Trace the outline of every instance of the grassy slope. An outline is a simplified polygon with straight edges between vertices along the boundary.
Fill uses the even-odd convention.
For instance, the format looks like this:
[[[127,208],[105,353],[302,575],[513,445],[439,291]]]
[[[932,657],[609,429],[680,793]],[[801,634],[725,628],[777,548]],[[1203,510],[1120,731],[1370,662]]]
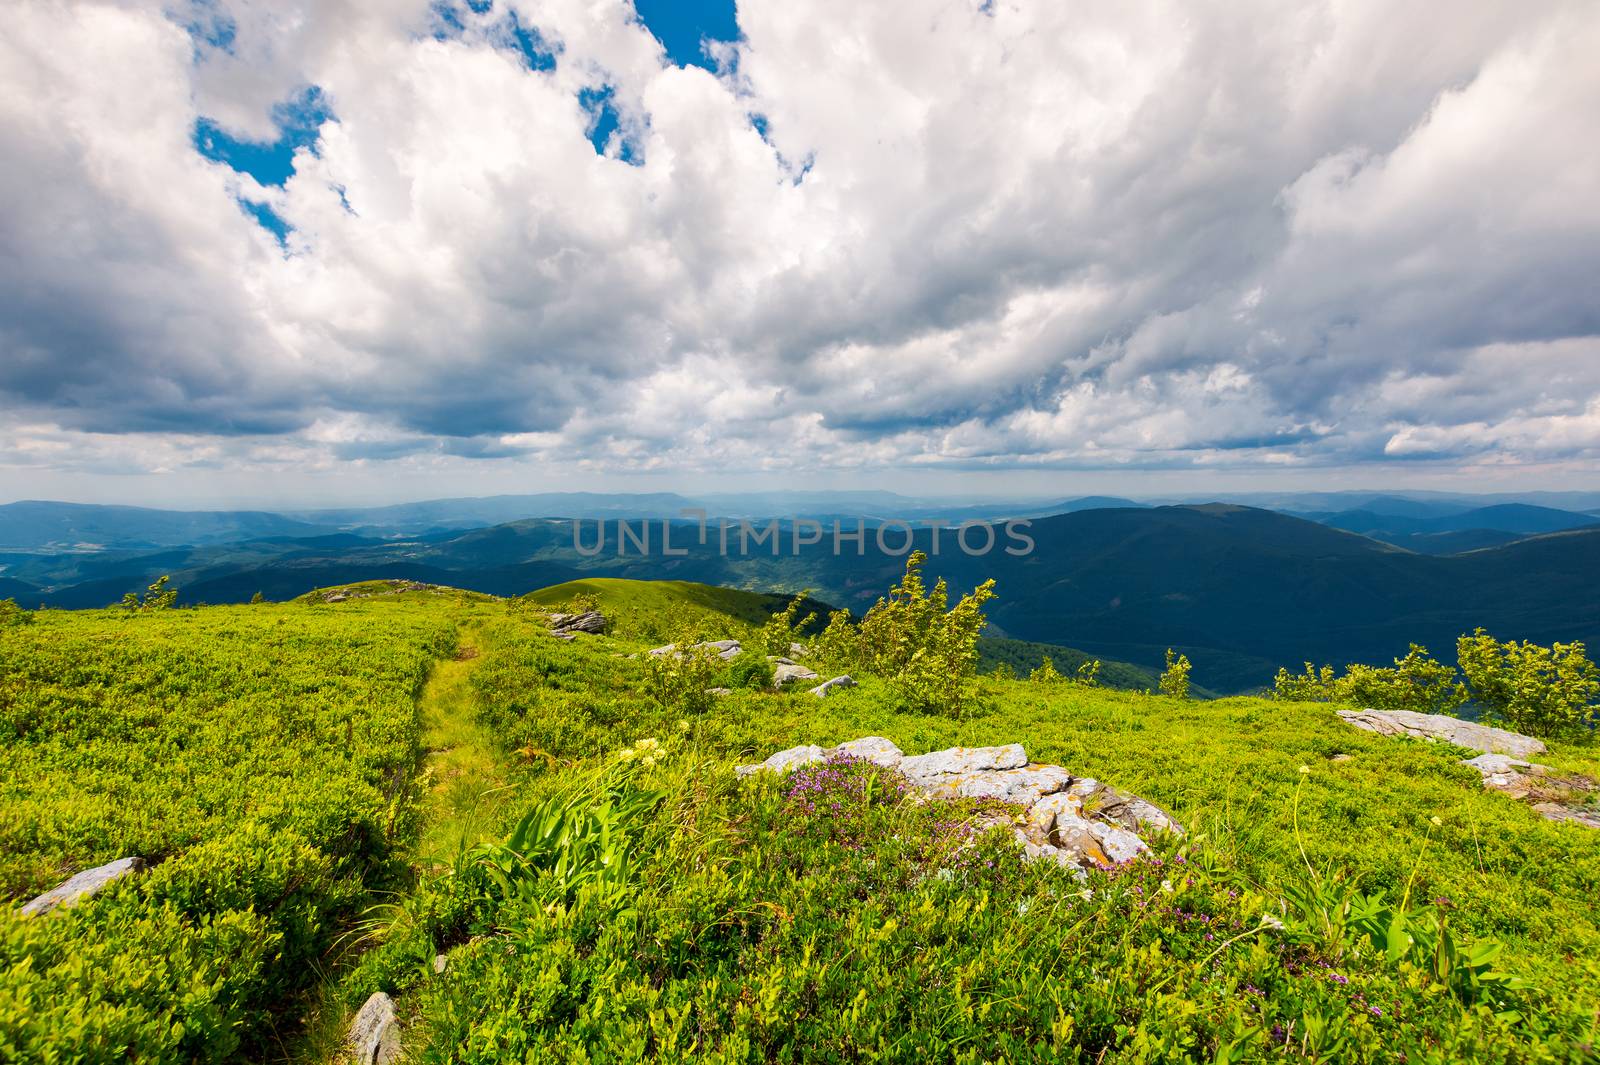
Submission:
[[[1456,764],[1461,752],[1372,736],[1344,726],[1328,707],[1236,698],[1202,704],[1107,690],[984,681],[977,711],[961,721],[900,713],[882,683],[866,677],[861,688],[822,703],[804,694],[735,693],[694,723],[694,749],[717,764],[754,760],[794,743],[833,743],[865,734],[886,735],[912,753],[948,746],[1022,741],[1035,760],[1057,762],[1170,807],[1207,849],[1273,893],[1304,877],[1302,857],[1367,889],[1397,896],[1415,869],[1417,897],[1447,897],[1458,927],[1472,936],[1496,935],[1509,946],[1504,964],[1581,1009],[1600,1009],[1600,841],[1588,830],[1545,822],[1519,803],[1482,791],[1475,773]],[[424,695],[421,722],[437,786],[424,801],[419,859],[505,825],[535,798],[560,787],[571,772],[646,735],[672,735],[679,712],[650,702],[642,661],[626,658],[687,624],[736,634],[761,621],[782,599],[683,583],[588,580],[541,591],[532,600],[556,605],[581,592],[597,596],[619,618],[618,635],[561,644],[544,633],[537,619],[476,598],[419,593],[340,603],[176,612],[159,624],[208,630],[233,617],[289,629],[293,646],[313,647],[323,625],[375,632],[423,617],[469,624],[467,643],[484,651],[481,658],[438,663]],[[90,640],[129,632],[126,621],[100,613],[45,618]],[[451,788],[447,778],[457,769],[472,782],[518,785],[505,807],[476,808],[477,783]],[[1600,775],[1593,749],[1559,747],[1541,759],[1561,770]],[[516,748],[535,746],[551,761],[519,758]],[[278,668],[270,659],[257,663],[264,676]]]
[[[1600,896],[1600,842],[1590,830],[1545,821],[1520,803],[1482,790],[1477,773],[1456,763],[1469,752],[1373,736],[1345,725],[1326,704],[1283,704],[1254,698],[1183,702],[1129,692],[984,680],[978,712],[960,721],[896,712],[882,684],[867,677],[860,689],[822,703],[804,694],[735,693],[700,723],[700,736],[714,749],[741,760],[755,760],[796,743],[832,744],[869,733],[887,736],[912,753],[949,746],[1024,742],[1033,759],[1057,763],[1147,796],[1170,809],[1265,886],[1303,875],[1292,819],[1300,765],[1310,766],[1298,810],[1306,854],[1319,869],[1344,870],[1361,888],[1399,894],[1414,867],[1418,897],[1448,897],[1465,928],[1504,939],[1517,964],[1556,986],[1572,987],[1600,1006],[1600,922],[1592,900]],[[573,672],[555,686],[568,691],[590,684],[601,698],[564,701],[550,732],[572,737],[567,755],[594,754],[582,745],[621,745],[669,726],[631,698],[644,681],[636,663],[612,657],[644,646],[636,641],[606,638],[546,652]],[[709,611],[727,605],[738,622],[759,620],[749,593],[671,582],[595,581],[550,588],[534,598],[557,604],[582,589],[615,607],[640,612],[675,609],[685,602]],[[1558,746],[1540,760],[1560,770],[1600,776],[1595,749]]]

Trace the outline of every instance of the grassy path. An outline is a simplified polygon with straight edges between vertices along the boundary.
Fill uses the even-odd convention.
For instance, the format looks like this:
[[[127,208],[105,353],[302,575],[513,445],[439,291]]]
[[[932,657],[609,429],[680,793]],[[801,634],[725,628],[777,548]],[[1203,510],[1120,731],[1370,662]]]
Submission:
[[[499,816],[512,794],[504,763],[491,736],[474,716],[469,678],[478,661],[481,621],[463,626],[455,658],[437,662],[419,700],[422,749],[426,752],[422,776],[426,789],[422,802],[417,858],[420,869],[449,864],[463,847],[476,843],[498,830]]]
[[[479,724],[473,711],[470,675],[478,664],[483,618],[467,618],[461,622],[455,656],[435,661],[417,702],[420,745],[424,754],[420,777],[425,789],[420,801],[418,840],[411,859],[419,877],[430,876],[451,864],[462,848],[499,834],[501,816],[514,793],[507,776],[507,768],[490,734]],[[349,999],[337,976],[330,972],[321,993],[308,1010],[306,1031],[295,1049],[286,1049],[282,1060],[295,1065],[343,1065],[348,1059],[343,1038],[359,1001]]]

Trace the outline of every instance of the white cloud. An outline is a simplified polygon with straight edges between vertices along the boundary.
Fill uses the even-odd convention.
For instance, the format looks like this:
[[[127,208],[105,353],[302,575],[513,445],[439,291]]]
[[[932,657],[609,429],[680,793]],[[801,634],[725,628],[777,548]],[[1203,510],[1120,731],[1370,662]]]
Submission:
[[[1423,457],[1445,465],[1566,463],[1594,452],[1600,335],[1600,136],[1600,13],[1589,3],[1394,6],[1351,2],[1073,5],[911,0],[899,5],[742,0],[739,43],[722,75],[672,65],[624,0],[498,4],[443,41],[426,2],[23,3],[11,6],[0,55],[0,417],[15,431],[10,466],[42,475],[116,459],[129,468],[180,469],[188,460],[287,470],[388,462],[557,461],[591,472],[849,470],[898,467],[1319,468]],[[265,188],[194,151],[191,132],[203,115],[240,137],[271,138],[273,106],[318,85],[334,113],[283,188]],[[595,152],[580,92],[608,86],[635,163]],[[553,70],[528,70],[506,45],[508,9],[561,51]],[[285,250],[238,205],[263,202],[294,228]],[[228,52],[189,36],[183,22],[232,27]]]

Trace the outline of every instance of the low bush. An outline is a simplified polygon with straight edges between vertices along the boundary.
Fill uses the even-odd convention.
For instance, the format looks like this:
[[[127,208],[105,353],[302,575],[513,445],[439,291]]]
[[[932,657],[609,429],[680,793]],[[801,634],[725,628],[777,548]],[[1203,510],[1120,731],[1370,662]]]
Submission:
[[[1587,740],[1592,736],[1600,708],[1600,670],[1589,660],[1582,642],[1544,647],[1524,641],[1500,642],[1480,628],[1458,640],[1458,662],[1470,685],[1473,698],[1485,709],[1487,716],[1516,730],[1542,737]]]

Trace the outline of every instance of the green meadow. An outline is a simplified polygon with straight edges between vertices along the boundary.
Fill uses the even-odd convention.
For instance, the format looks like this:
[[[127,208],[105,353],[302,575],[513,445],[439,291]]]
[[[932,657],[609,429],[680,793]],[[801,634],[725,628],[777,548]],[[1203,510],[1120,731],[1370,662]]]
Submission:
[[[375,991],[394,997],[407,1061],[1593,1061],[1600,1001],[1600,836],[1485,789],[1458,749],[1355,731],[1325,703],[1183,699],[1131,690],[980,675],[959,713],[914,711],[890,678],[852,668],[859,685],[826,698],[752,685],[737,661],[678,669],[643,652],[666,642],[757,640],[784,598],[676,582],[586,580],[514,600],[369,584],[345,600],[147,611],[38,611],[0,627],[0,886],[17,904],[84,868],[136,853],[152,866],[71,909],[40,917],[0,914],[0,1061],[341,1061],[348,1018]],[[1153,837],[1151,856],[1080,878],[1050,862],[1026,863],[989,802],[918,800],[891,771],[852,762],[739,780],[732,768],[798,744],[831,744],[882,735],[909,752],[1022,742],[1030,757],[1141,795],[1170,811],[1187,832]],[[548,610],[591,606],[608,616],[608,633],[562,641],[549,633]],[[1556,742],[1540,760],[1561,773],[1600,776],[1594,747]],[[824,644],[816,624],[795,632],[810,647]]]

